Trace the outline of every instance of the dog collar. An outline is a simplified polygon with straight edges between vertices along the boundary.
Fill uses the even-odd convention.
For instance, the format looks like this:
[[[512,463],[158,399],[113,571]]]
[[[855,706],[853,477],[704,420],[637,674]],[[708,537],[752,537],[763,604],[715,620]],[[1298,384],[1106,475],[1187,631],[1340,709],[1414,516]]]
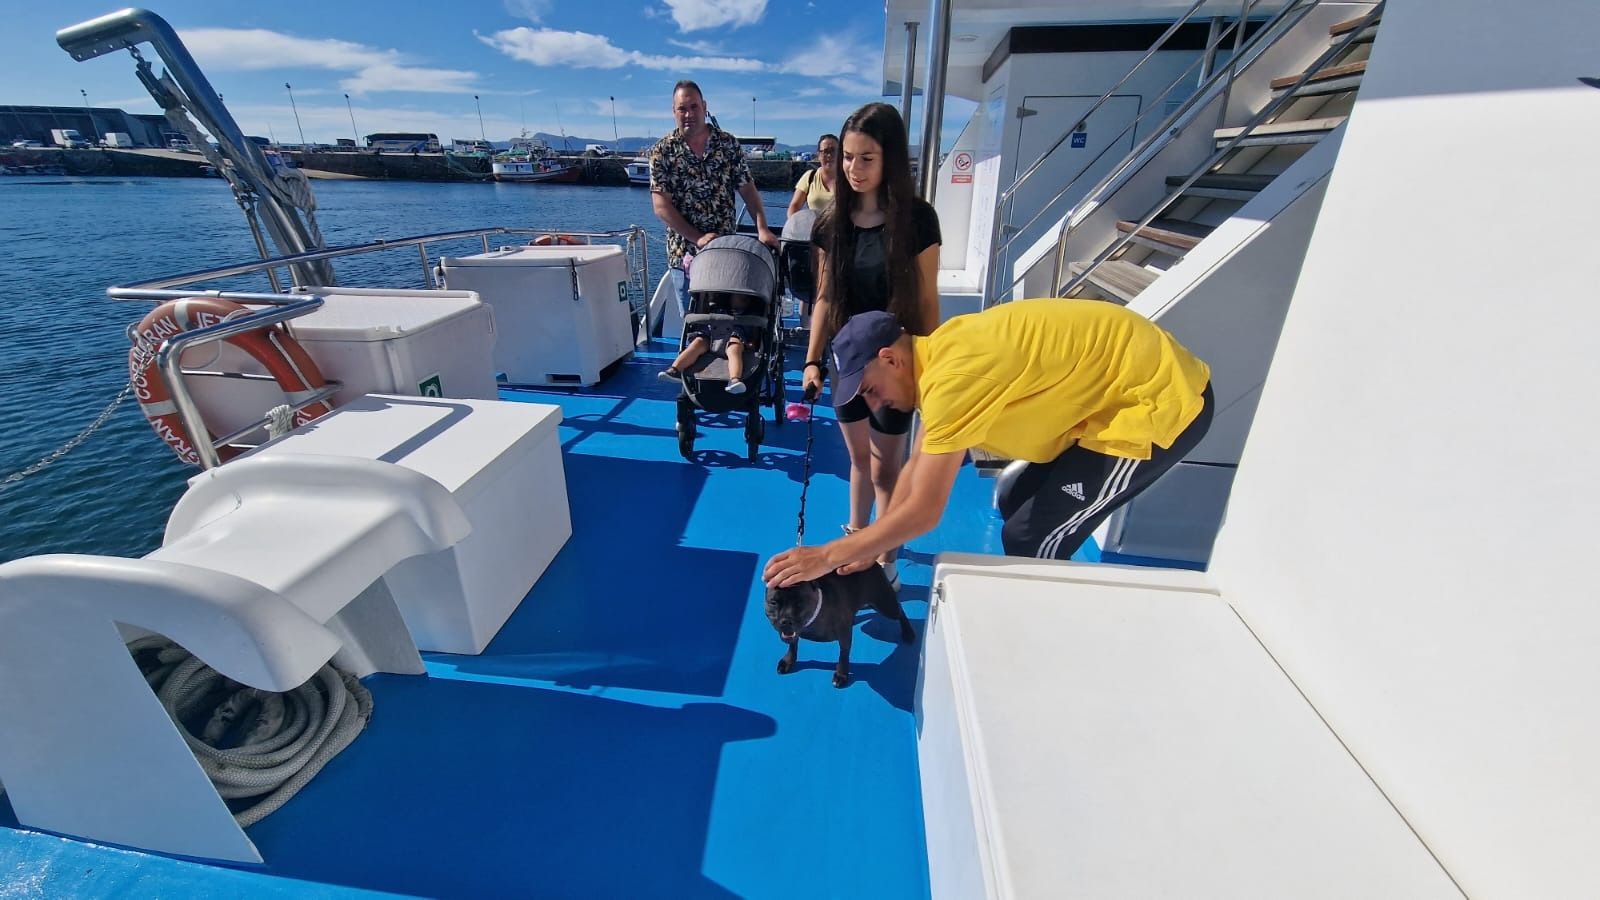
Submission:
[[[811,626],[819,615],[823,602],[823,597],[822,592],[819,586],[813,585],[816,595],[816,604],[810,616],[802,626],[797,631],[802,632]]]

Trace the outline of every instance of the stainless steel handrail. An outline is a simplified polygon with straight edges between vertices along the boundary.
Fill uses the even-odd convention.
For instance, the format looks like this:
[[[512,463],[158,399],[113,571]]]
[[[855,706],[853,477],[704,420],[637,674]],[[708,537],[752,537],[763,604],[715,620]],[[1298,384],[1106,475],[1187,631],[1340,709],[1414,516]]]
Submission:
[[[1137,128],[1198,65],[1203,69],[1210,65],[1217,45],[1234,30],[1235,48],[1225,77],[1231,79],[1236,76],[1235,62],[1243,56],[1258,57],[1271,43],[1259,44],[1297,4],[1292,0],[1266,21],[1246,41],[1240,42],[1249,25],[1248,16],[1259,0],[1244,0],[1244,6],[1238,19],[1219,30],[1214,27],[1209,31],[1206,50],[1173,79],[1142,112],[1126,125],[1092,158],[1085,162],[1051,198],[1025,223],[1019,226],[1006,226],[1006,206],[1027,179],[1032,177],[1077,128],[1088,120],[1176,31],[1199,8],[1198,3],[1163,33],[1135,66],[1050,147],[997,200],[991,233],[989,260],[985,275],[984,305],[999,298],[999,262],[1019,236],[1039,220],[1076,185],[1081,177],[1095,166],[1122,136]],[[1201,104],[1224,78],[1223,73],[1212,73],[1124,159],[1133,158],[1158,141],[1162,147],[1180,133],[1191,111]],[[1106,177],[1090,194],[1125,169],[1125,164]],[[1003,235],[1007,227],[1014,232],[1009,236]],[[1074,210],[1082,206],[1081,199]]]
[[[1011,186],[1001,193],[996,202],[997,210],[1001,210],[1030,179],[1043,167],[1049,157],[1065,143],[1074,132],[1115,96],[1116,92],[1141,70],[1200,8],[1210,0],[1197,0],[1194,4],[1159,36],[1141,58],[1110,88],[1105,91],[1078,120],[1073,126],[1062,133],[1050,147],[1043,151],[1025,171],[1017,177]]]
[[[590,239],[603,238],[636,237],[642,244],[646,235],[642,226],[632,225],[627,228],[602,232],[554,231],[550,229],[540,229],[500,226],[458,231],[433,233],[394,239],[379,239],[371,242],[304,252],[140,281],[111,287],[106,291],[113,299],[144,299],[124,296],[122,292],[141,289],[159,289],[248,274],[293,263],[326,260],[392,249],[477,237],[482,238],[485,252],[489,251],[489,238],[498,235],[537,236],[559,234]],[[647,281],[649,273],[646,266],[645,276]]]
[[[208,469],[221,465],[215,444],[184,381],[180,363],[182,352],[188,348],[218,341],[261,328],[268,327],[314,311],[322,306],[324,301],[320,296],[313,296],[277,307],[269,312],[254,313],[237,319],[170,336],[162,341],[155,353],[157,369],[169,391],[203,468]],[[215,292],[220,299],[236,299],[239,295],[223,296],[224,292]],[[245,431],[254,430],[264,424],[262,420]],[[308,399],[295,408],[316,401]],[[234,433],[230,439],[240,436]],[[335,390],[338,386],[328,385]]]
[[[1064,223],[1062,234],[1057,244],[1051,284],[1062,286],[1053,293],[1062,296],[1069,295],[1086,281],[1097,267],[1114,256],[1135,239],[1139,232],[1179,199],[1204,173],[1230,153],[1259,126],[1296,99],[1296,92],[1331,61],[1337,58],[1355,42],[1363,30],[1381,15],[1385,3],[1379,2],[1365,18],[1363,24],[1332,45],[1312,63],[1306,67],[1294,84],[1283,89],[1281,93],[1259,111],[1230,139],[1194,168],[1177,190],[1171,192],[1138,222],[1135,227],[1099,254],[1077,275],[1063,286],[1060,275],[1065,266],[1065,248],[1072,224],[1070,218]],[[1310,0],[1305,8],[1307,14],[1323,0]],[[1140,162],[1140,167],[1148,161],[1148,157]]]
[[[165,384],[202,465],[206,470],[221,464],[216,449],[266,425],[270,415],[220,437],[212,438],[186,385],[180,361],[184,349],[230,338],[239,334],[276,325],[313,312],[324,304],[323,295],[266,293],[215,289],[172,289],[207,281],[249,274],[296,263],[317,261],[416,246],[421,252],[425,283],[433,285],[426,245],[444,241],[481,238],[485,252],[490,252],[490,238],[498,235],[533,236],[560,234],[588,240],[626,238],[630,275],[645,304],[648,300],[649,262],[647,234],[640,225],[612,231],[585,232],[500,226],[388,239],[235,264],[110,287],[105,293],[113,300],[155,302],[200,297],[227,300],[249,306],[269,306],[271,310],[256,310],[226,322],[176,334],[163,340],[155,351],[157,372]],[[333,381],[291,405],[296,411],[332,396],[343,385]]]

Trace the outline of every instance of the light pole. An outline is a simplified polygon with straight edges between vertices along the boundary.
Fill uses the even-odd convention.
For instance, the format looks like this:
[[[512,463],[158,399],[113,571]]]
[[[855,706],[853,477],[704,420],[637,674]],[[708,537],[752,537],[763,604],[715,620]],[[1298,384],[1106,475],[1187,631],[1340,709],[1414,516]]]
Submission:
[[[610,95],[611,107],[611,112],[613,120],[614,140],[614,144],[618,144],[620,140],[618,132],[615,108],[615,97]]]
[[[95,142],[98,143],[99,139],[98,132],[92,117],[92,113],[87,96],[86,89],[80,89],[80,93],[83,97],[84,105],[89,124],[89,129]]]
[[[483,122],[481,110],[481,103],[478,95],[473,95],[477,111],[478,117],[480,121],[480,136],[487,144],[486,131]]]
[[[300,137],[300,148],[302,152],[306,149],[306,142],[304,137],[303,128],[298,117],[297,107],[293,97],[291,85],[285,81],[285,87],[288,92],[289,97]]]
[[[360,147],[360,140],[359,131],[353,116],[353,110],[348,93],[344,93],[344,98],[347,103],[347,110],[349,114],[356,146]]]
[[[756,97],[752,96],[751,100],[752,104],[752,131],[751,136],[755,137],[757,133],[756,120]]]

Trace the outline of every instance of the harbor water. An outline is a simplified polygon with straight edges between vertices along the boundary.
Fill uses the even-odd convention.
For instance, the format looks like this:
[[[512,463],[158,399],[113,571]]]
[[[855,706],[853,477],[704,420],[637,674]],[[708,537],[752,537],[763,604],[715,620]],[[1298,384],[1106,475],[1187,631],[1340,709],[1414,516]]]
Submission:
[[[87,427],[126,385],[127,326],[147,312],[148,305],[109,300],[106,286],[256,258],[255,248],[226,183],[218,179],[8,177],[0,180],[0,257],[8,264],[8,289],[0,313],[0,387],[8,401],[0,405],[0,480],[42,458]],[[84,444],[36,474],[0,488],[0,561],[44,553],[87,553],[137,557],[158,546],[167,514],[195,470],[179,462],[153,433],[130,396]],[[639,223],[649,231],[652,275],[665,265],[664,230],[651,212],[648,192],[638,188],[567,185],[464,184],[319,180],[317,221],[330,245],[491,226],[529,227],[554,231],[601,231]],[[342,285],[423,288],[423,270],[415,248],[406,248],[335,264]],[[430,255],[464,255],[482,250],[475,240],[430,246]],[[267,290],[263,276],[225,284],[234,289]],[[767,192],[767,205],[786,203],[788,192]]]

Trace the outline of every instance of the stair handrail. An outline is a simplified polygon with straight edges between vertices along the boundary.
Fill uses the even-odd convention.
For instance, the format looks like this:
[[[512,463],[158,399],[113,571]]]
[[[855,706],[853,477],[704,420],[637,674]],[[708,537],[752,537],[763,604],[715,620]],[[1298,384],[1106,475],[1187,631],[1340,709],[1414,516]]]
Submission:
[[[1011,186],[1001,193],[996,202],[997,213],[1003,210],[1019,189],[1029,181],[1042,167],[1050,156],[1057,150],[1106,103],[1114,97],[1116,91],[1122,87],[1160,51],[1163,45],[1175,35],[1209,0],[1197,0],[1156,39],[1137,62],[1110,88],[1104,92],[1078,120],[1073,126],[1062,133],[1049,148],[1041,152],[1023,173],[1017,177]],[[1212,52],[1221,39],[1220,33],[1214,43],[1208,39],[1207,54]]]
[[[1140,114],[1122,128],[1104,148],[1086,163],[1022,226],[1005,225],[1005,206],[1020,188],[1064,142],[1083,123],[1120,88],[1140,65],[1156,53],[1182,19],[1167,30],[1128,74],[1091,106],[1090,110],[1035,161],[996,201],[982,307],[998,297],[999,260],[1012,244],[1058,202],[1101,159],[1122,136],[1137,128],[1196,67],[1209,59],[1231,31],[1236,42],[1227,67],[1208,76],[1189,97],[1124,158],[1124,163],[1090,191],[1091,195],[1128,168],[1126,160],[1148,151],[1153,143],[1156,154],[1181,132],[1198,108],[1203,108],[1219,92],[1226,96],[1238,74],[1286,34],[1323,0],[1309,0],[1309,5],[1301,6],[1299,0],[1290,0],[1246,39],[1242,36],[1250,30],[1248,17],[1259,0],[1245,0],[1237,19],[1208,38],[1207,50],[1175,77]],[[1288,27],[1278,30],[1286,15],[1299,10],[1299,16]],[[1082,204],[1081,199],[1068,214],[1068,221]],[[1014,231],[1008,238],[1002,234],[1007,227]],[[1196,9],[1192,7],[1184,16],[1189,17]]]
[[[1086,281],[1098,267],[1121,251],[1147,226],[1180,198],[1204,173],[1223,159],[1256,128],[1271,118],[1296,98],[1296,92],[1310,80],[1331,61],[1340,57],[1359,37],[1364,30],[1381,17],[1385,0],[1380,0],[1363,19],[1362,23],[1322,53],[1314,62],[1307,66],[1293,85],[1286,88],[1259,111],[1235,135],[1192,170],[1178,189],[1169,193],[1128,232],[1095,257],[1084,269],[1064,285],[1060,279],[1066,264],[1066,243],[1074,225],[1071,212],[1063,223],[1062,232],[1057,242],[1050,284],[1060,286],[1054,296],[1068,296]],[[1139,160],[1136,168],[1142,168],[1155,154]],[[1322,0],[1310,0],[1307,11],[1321,4]],[[1085,201],[1094,197],[1094,191]]]

